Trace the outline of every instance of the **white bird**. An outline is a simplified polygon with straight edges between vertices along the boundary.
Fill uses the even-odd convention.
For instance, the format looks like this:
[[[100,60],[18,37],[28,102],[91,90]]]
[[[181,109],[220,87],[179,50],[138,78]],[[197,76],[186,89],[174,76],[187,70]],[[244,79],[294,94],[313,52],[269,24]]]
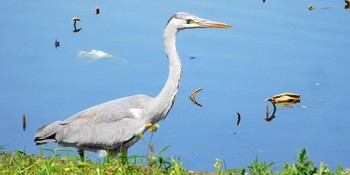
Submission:
[[[201,18],[188,13],[180,12],[172,16],[167,23],[164,33],[164,42],[165,52],[169,62],[169,75],[164,87],[156,97],[152,97],[141,94],[122,98],[106,102],[89,108],[78,113],[63,121],[57,121],[39,128],[35,136],[35,141],[37,145],[44,144],[51,141],[57,142],[59,145],[73,147],[77,147],[82,157],[85,150],[98,152],[105,149],[110,154],[116,155],[121,152],[126,156],[128,148],[135,144],[140,138],[140,133],[144,133],[148,129],[149,123],[154,124],[166,118],[175,101],[175,98],[178,92],[181,76],[182,68],[180,59],[176,49],[176,36],[179,31],[183,29],[202,28],[227,28],[231,27],[230,25]]]

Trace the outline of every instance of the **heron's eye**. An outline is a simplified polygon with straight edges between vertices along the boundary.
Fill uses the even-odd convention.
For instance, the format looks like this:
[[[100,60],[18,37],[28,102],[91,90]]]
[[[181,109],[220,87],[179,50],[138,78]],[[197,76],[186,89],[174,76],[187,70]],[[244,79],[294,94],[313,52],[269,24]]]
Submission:
[[[187,19],[186,22],[188,24],[190,24],[194,22],[192,19]]]

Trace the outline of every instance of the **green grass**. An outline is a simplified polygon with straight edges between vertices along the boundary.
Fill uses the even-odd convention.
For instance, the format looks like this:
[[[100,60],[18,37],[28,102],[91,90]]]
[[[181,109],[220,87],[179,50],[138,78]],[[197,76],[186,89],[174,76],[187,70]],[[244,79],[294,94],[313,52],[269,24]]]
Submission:
[[[229,174],[236,175],[244,174],[271,175],[275,174],[288,175],[350,175],[350,169],[345,170],[339,165],[337,169],[332,172],[327,166],[327,165],[321,162],[318,167],[310,160],[305,149],[297,153],[298,157],[294,163],[285,163],[282,169],[278,171],[275,170],[274,163],[260,162],[257,158],[249,164],[247,168],[236,168],[225,170],[222,169],[222,163],[218,158],[213,164],[217,172],[210,173],[206,172],[198,172],[185,170],[182,165],[179,158],[165,158],[161,156],[161,153],[165,151],[168,147],[162,149],[150,157],[150,155],[142,156],[128,156],[130,157],[120,156],[115,158],[107,157],[103,162],[95,162],[88,158],[84,161],[80,160],[79,156],[72,156],[59,154],[59,152],[65,152],[68,150],[61,150],[57,148],[54,150],[42,150],[40,155],[26,155],[26,153],[22,151],[16,151],[12,152],[0,145],[0,174],[85,174],[136,174],[169,174],[173,175],[182,174],[215,174],[224,175]],[[53,153],[53,155],[49,157],[42,156],[45,151],[49,151]],[[144,160],[148,162],[141,162]]]
[[[0,174],[182,174],[186,171],[182,168],[182,164],[178,160],[172,159],[167,159],[160,157],[154,159],[146,165],[139,164],[135,163],[140,159],[143,159],[143,156],[129,156],[131,157],[120,156],[115,158],[107,157],[103,161],[98,163],[88,159],[84,161],[81,161],[79,156],[64,156],[59,154],[54,150],[50,150],[56,153],[51,157],[46,157],[42,155],[27,155],[21,151],[10,152],[10,150],[6,149],[0,153]]]
[[[299,156],[296,160],[296,163],[285,163],[282,169],[278,172],[275,171],[274,162],[266,163],[268,162],[259,162],[258,157],[249,165],[247,169],[233,169],[224,171],[219,168],[221,167],[215,167],[217,171],[217,174],[241,174],[264,175],[278,175],[276,174],[283,175],[350,175],[350,169],[344,170],[339,164],[337,169],[333,173],[327,166],[327,165],[322,162],[320,163],[319,168],[311,161],[307,155],[306,149],[304,149],[296,154]],[[217,160],[217,162],[219,161],[221,160]]]

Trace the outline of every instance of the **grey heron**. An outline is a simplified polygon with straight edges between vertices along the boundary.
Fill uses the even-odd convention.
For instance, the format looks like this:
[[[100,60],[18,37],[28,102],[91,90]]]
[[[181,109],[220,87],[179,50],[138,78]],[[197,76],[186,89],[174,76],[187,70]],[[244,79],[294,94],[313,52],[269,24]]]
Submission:
[[[140,94],[113,100],[89,108],[78,113],[63,121],[57,121],[39,128],[35,136],[35,141],[37,145],[44,144],[48,142],[57,142],[60,146],[77,147],[82,157],[84,150],[96,152],[102,150],[106,150],[114,155],[121,152],[125,155],[127,155],[128,148],[135,144],[140,138],[140,133],[144,133],[149,127],[149,123],[154,124],[166,118],[175,101],[175,98],[178,92],[182,69],[181,62],[176,49],[176,36],[178,32],[183,29],[200,28],[228,28],[232,26],[226,24],[201,18],[191,14],[183,12],[179,12],[172,16],[169,20],[165,28],[164,35],[164,45],[165,53],[168,58],[169,66],[169,73],[168,78],[161,92],[155,97],[151,97],[146,95]]]

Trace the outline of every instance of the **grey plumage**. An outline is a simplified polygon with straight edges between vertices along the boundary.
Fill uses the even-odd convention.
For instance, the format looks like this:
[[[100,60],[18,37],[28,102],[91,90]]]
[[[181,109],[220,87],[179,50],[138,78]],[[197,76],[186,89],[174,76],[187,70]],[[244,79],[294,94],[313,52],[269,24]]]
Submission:
[[[63,121],[57,121],[39,128],[35,136],[35,140],[36,144],[44,144],[48,142],[54,141],[63,146],[67,146],[76,147],[80,150],[88,150],[92,151],[107,150],[112,150],[116,153],[123,151],[126,155],[128,149],[140,139],[140,133],[144,133],[147,129],[146,124],[150,123],[154,124],[165,118],[172,107],[178,90],[181,77],[181,62],[176,50],[176,35],[179,30],[187,28],[206,28],[210,27],[223,28],[231,27],[229,25],[200,18],[184,12],[180,12],[172,16],[168,22],[164,34],[164,40],[165,52],[168,58],[169,64],[169,75],[164,87],[158,96],[152,97],[141,94],[118,99],[103,103],[80,112]]]

